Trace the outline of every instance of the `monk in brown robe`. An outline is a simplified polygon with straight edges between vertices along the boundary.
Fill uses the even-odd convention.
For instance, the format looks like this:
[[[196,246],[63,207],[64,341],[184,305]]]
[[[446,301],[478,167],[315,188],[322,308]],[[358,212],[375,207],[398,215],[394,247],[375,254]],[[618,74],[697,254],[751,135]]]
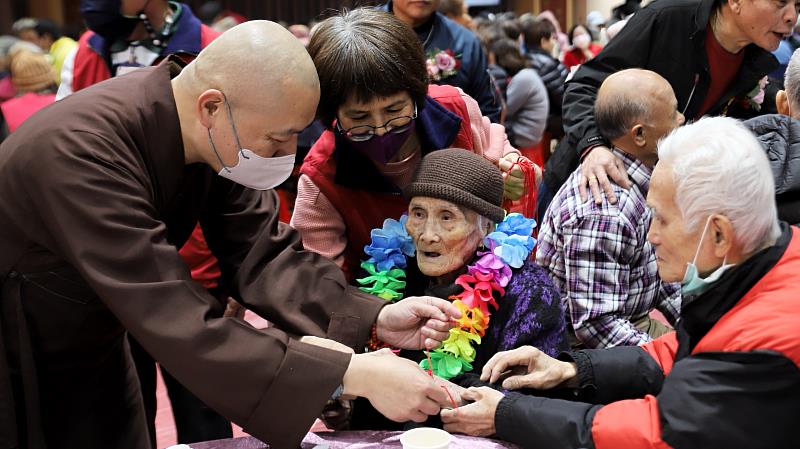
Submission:
[[[201,400],[275,448],[296,447],[328,399],[342,394],[366,397],[390,419],[422,421],[448,403],[446,393],[415,364],[388,353],[354,354],[329,349],[335,339],[359,353],[373,330],[383,341],[406,349],[438,346],[460,313],[446,301],[427,297],[411,298],[393,305],[349,287],[337,265],[304,249],[294,230],[278,222],[277,197],[270,188],[287,177],[286,162],[294,154],[297,134],[313,119],[320,92],[315,67],[303,47],[290,33],[272,22],[254,21],[228,31],[185,67],[175,58],[80,91],[33,116],[0,149],[0,448],[146,448],[150,446],[138,384],[124,336],[129,331],[150,353]],[[224,318],[221,304],[194,282],[177,252],[198,221],[221,264],[224,282],[239,302],[276,325],[259,331],[238,318]]]

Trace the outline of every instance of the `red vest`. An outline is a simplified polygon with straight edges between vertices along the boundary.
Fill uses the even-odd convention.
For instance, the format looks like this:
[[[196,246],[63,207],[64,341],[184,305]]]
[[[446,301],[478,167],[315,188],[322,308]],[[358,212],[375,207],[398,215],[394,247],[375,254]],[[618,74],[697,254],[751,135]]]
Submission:
[[[382,193],[345,187],[335,183],[336,161],[334,156],[335,146],[334,134],[330,131],[325,131],[311,149],[301,168],[301,173],[309,177],[341,215],[345,223],[347,243],[344,256],[345,260],[344,272],[351,281],[358,272],[361,261],[365,256],[363,247],[371,242],[370,233],[372,229],[382,226],[383,221],[388,218],[398,219],[407,209],[407,202],[400,194]],[[445,108],[461,118],[460,130],[449,146],[473,151],[474,145],[467,106],[458,90],[450,86],[430,85],[428,91],[428,96]]]
[[[55,94],[39,94],[31,92],[4,102],[0,106],[4,118],[8,127],[9,132],[14,132],[19,125],[36,112],[41,109],[51,104],[55,101]]]

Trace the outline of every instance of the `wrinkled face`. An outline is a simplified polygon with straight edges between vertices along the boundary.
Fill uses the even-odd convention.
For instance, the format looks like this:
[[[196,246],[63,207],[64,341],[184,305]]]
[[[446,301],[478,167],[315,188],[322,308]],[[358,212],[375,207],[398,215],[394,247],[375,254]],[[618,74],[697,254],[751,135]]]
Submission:
[[[655,168],[652,175],[647,200],[647,204],[652,213],[652,219],[648,235],[648,240],[655,249],[659,274],[665,282],[679,282],[683,280],[688,263],[693,261],[703,230],[702,226],[698,229],[690,232],[685,229],[685,223],[682,215],[674,199],[675,187],[672,171],[672,167],[663,163],[658,163]],[[703,240],[696,263],[699,273],[704,274],[712,270],[719,265],[719,260],[714,254],[713,239],[710,228]]]
[[[775,51],[783,37],[792,33],[797,21],[797,0],[737,0],[731,3],[734,13],[733,18],[738,28],[749,41],[767,51]]]
[[[403,22],[416,26],[420,25],[427,21],[436,10],[438,6],[438,0],[393,0],[392,13]]]
[[[405,227],[414,240],[417,252],[417,260],[420,271],[427,276],[434,277],[442,276],[463,269],[474,256],[483,235],[476,225],[478,214],[470,210],[463,210],[458,206],[448,201],[426,197],[414,197],[409,204],[409,217]]]

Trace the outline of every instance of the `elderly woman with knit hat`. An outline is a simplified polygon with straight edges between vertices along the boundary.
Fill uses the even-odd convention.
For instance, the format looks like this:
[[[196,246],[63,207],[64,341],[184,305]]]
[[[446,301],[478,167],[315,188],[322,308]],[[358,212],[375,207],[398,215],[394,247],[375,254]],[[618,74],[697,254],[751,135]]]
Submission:
[[[22,124],[25,120],[39,110],[55,101],[55,95],[57,76],[52,66],[43,54],[24,50],[12,52],[10,67],[10,79],[18,95],[0,104],[0,141]]]
[[[394,301],[403,296],[422,294],[454,300],[464,314],[458,328],[451,331],[451,339],[430,355],[433,373],[445,379],[481,367],[496,352],[529,344],[555,356],[565,348],[565,325],[558,292],[545,270],[528,257],[536,242],[531,234],[536,223],[518,214],[506,215],[501,206],[503,197],[503,178],[499,169],[481,156],[459,149],[446,149],[428,154],[423,159],[413,182],[404,189],[404,197],[409,200],[408,212],[399,221],[404,227],[397,235],[401,254],[407,258],[404,268],[397,252],[385,251],[379,254],[376,249],[385,248],[376,229],[372,233],[372,244],[365,249],[369,256],[362,265],[370,273],[370,264],[406,270],[406,286],[395,290]],[[369,285],[377,295],[387,298],[387,290],[375,291],[376,282],[365,282],[363,277],[358,283]],[[382,229],[393,228],[391,220]],[[430,368],[426,359],[422,367]],[[393,261],[387,263],[387,253]]]
[[[504,188],[501,170],[480,155],[460,149],[444,149],[425,155],[414,178],[402,193],[409,202],[407,212],[396,219],[387,219],[381,228],[371,230],[372,240],[362,255],[362,276],[356,280],[363,290],[393,302],[408,296],[425,295],[451,300],[462,312],[462,317],[439,348],[429,353],[401,351],[401,355],[419,362],[422,368],[433,375],[459,383],[461,373],[478,373],[494,354],[526,345],[533,346],[552,357],[568,349],[564,316],[559,293],[545,270],[528,257],[536,241],[531,236],[535,222],[518,214],[506,214],[501,206]],[[364,402],[356,402],[350,428],[384,428],[392,424],[375,416]],[[370,342],[370,349],[376,350],[384,346],[374,337]],[[456,400],[460,389],[451,385],[449,389]]]
[[[457,87],[429,84],[433,71],[455,71],[459,61],[446,54],[438,55],[443,68],[425,57],[421,43],[412,29],[390,13],[364,7],[328,18],[315,27],[308,49],[318,71],[322,95],[317,112],[324,125],[328,127],[311,149],[300,170],[297,199],[291,224],[301,235],[305,248],[334,260],[352,278],[358,271],[359,257],[365,244],[369,242],[369,231],[387,218],[399,216],[408,206],[400,192],[410,183],[422,157],[429,153],[453,146],[482,155],[504,171],[506,196],[515,200],[524,193],[524,178],[518,162],[521,154],[509,144],[503,127],[482,116],[477,103]]]

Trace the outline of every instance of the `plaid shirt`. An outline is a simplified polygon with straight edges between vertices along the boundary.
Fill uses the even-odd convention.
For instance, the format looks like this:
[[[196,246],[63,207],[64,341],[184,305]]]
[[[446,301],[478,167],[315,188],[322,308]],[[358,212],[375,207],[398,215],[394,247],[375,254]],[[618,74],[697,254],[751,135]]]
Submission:
[[[643,318],[654,308],[662,312],[673,326],[678,317],[680,308],[680,283],[662,283],[658,274],[655,252],[646,237],[652,214],[646,206],[646,197],[652,170],[639,161],[618,149],[612,150],[623,162],[632,185],[629,191],[614,185],[618,203],[613,205],[606,200],[598,206],[592,198],[581,204],[579,192],[580,168],[575,171],[557,193],[546,213],[540,228],[536,263],[548,269],[555,284],[561,291],[568,317],[578,339],[590,348],[640,345],[652,340],[649,335],[637,329],[632,322]]]

